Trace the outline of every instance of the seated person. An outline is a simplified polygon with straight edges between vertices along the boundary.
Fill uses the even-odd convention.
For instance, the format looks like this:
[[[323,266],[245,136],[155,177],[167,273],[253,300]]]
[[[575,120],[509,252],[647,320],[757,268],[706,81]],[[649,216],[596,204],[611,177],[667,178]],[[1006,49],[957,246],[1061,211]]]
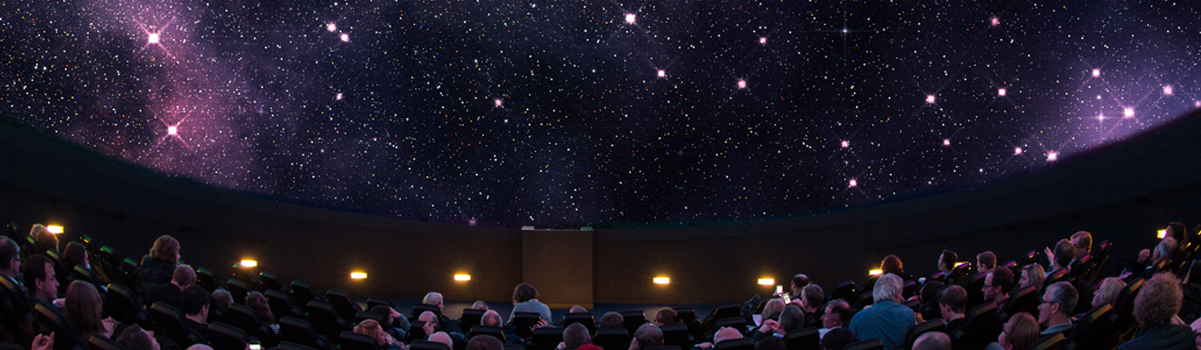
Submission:
[[[385,331],[381,325],[376,320],[366,319],[354,327],[353,332],[369,336],[374,339],[381,350],[403,350],[407,348],[404,344],[398,341]]]
[[[1040,330],[1038,322],[1035,318],[1028,313],[1024,312],[1020,312],[1011,317],[1009,321],[1004,324],[1002,333],[998,337],[998,342],[990,343],[985,350],[1024,350],[1040,338]]]
[[[965,321],[965,311],[968,297],[966,291],[961,287],[957,285],[953,285],[944,289],[940,294],[939,305],[943,321],[946,323],[944,332],[948,334],[953,334]]]
[[[1069,332],[1072,328],[1071,312],[1074,310],[1078,295],[1076,289],[1072,284],[1065,281],[1052,284],[1048,287],[1038,307],[1039,313],[1039,323],[1047,328],[1040,334],[1044,336],[1064,332]],[[1065,334],[1065,336],[1070,336],[1070,334]]]
[[[831,330],[838,328],[842,328],[846,326],[852,317],[853,312],[849,304],[845,300],[837,299],[827,303],[826,309],[821,318],[823,327],[819,330],[820,336],[824,338]]]
[[[629,350],[649,349],[663,346],[664,342],[664,335],[657,325],[647,323],[641,326],[636,330]]]
[[[895,349],[901,345],[909,330],[916,325],[915,313],[908,307],[901,304],[902,299],[902,278],[890,273],[879,277],[873,289],[874,305],[855,314],[851,321],[850,330],[862,340],[873,339],[880,339],[884,344],[884,349]]]
[[[823,350],[841,350],[848,344],[856,342],[860,340],[854,335],[852,331],[847,328],[837,328],[830,331],[824,336],[822,337],[821,346]]]
[[[1195,335],[1189,326],[1174,323],[1173,319],[1180,310],[1183,299],[1183,295],[1179,280],[1169,272],[1157,273],[1141,287],[1135,300],[1134,305],[1133,316],[1142,326],[1134,338],[1118,347],[1119,350],[1157,349],[1162,350],[1192,350],[1197,348]]]

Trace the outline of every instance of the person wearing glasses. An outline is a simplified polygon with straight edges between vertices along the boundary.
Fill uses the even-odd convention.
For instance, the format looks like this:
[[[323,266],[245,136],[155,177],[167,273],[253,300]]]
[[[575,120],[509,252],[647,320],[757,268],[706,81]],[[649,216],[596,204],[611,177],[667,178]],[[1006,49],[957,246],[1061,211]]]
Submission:
[[[36,334],[33,327],[33,312],[25,287],[21,285],[18,279],[21,264],[20,249],[16,243],[7,237],[0,237],[0,279],[0,310],[6,310],[0,313],[0,342],[25,345],[33,342]]]
[[[1039,313],[1038,320],[1040,324],[1047,327],[1039,334],[1045,336],[1063,332],[1072,328],[1071,317],[1071,313],[1076,306],[1078,295],[1076,288],[1067,282],[1057,282],[1047,287],[1046,291],[1042,298],[1038,308]]]

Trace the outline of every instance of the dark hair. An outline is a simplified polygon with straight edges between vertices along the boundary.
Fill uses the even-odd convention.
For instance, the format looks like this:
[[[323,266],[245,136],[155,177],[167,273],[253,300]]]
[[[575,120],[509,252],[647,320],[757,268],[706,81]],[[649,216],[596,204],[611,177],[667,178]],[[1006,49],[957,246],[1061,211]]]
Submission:
[[[247,305],[255,311],[256,318],[263,324],[275,324],[276,321],[270,309],[267,301],[264,295],[256,291],[250,293],[247,297]]]
[[[466,350],[504,350],[504,344],[497,338],[489,336],[474,336],[467,342]]]
[[[7,269],[10,263],[10,261],[19,257],[19,248],[16,242],[6,236],[0,236],[0,261],[1,259],[0,268]]]
[[[762,340],[755,344],[754,350],[788,350],[786,345],[784,339],[772,336],[770,336],[762,339]]]
[[[180,252],[180,245],[178,241],[169,235],[162,235],[155,241],[149,253],[152,258],[167,261],[173,263],[177,263],[175,255]]]
[[[1049,285],[1045,292],[1051,301],[1059,305],[1061,313],[1065,315],[1072,315],[1079,296],[1077,289],[1070,283],[1066,281],[1062,281]]]
[[[944,265],[946,269],[950,270],[954,268],[958,258],[957,254],[953,251],[949,250],[943,250],[941,256],[941,261]]]
[[[996,256],[993,252],[989,251],[985,251],[977,255],[977,259],[979,264],[978,268],[984,270],[990,270],[996,267]]]
[[[1172,237],[1176,239],[1179,244],[1183,245],[1183,243],[1187,242],[1187,230],[1184,224],[1180,222],[1172,222],[1168,225],[1172,230]]]
[[[894,255],[887,255],[881,263],[881,269],[883,272],[883,274],[898,274],[903,272],[903,267],[902,263],[900,259]]]
[[[640,349],[648,349],[654,347],[661,347],[664,343],[664,336],[659,327],[653,324],[647,323],[639,327],[635,332],[634,336],[639,345]]]
[[[52,250],[57,253],[59,252],[58,245],[58,239],[56,235],[50,232],[43,227],[41,230],[37,230],[34,237],[37,244],[38,253],[43,253],[48,250]],[[42,227],[39,224],[38,227]]]
[[[949,306],[953,312],[960,314],[964,313],[965,311],[968,296],[964,288],[957,285],[952,285],[944,289],[943,289],[938,300],[940,304]],[[994,282],[996,281],[996,277],[994,275]]]
[[[117,339],[117,343],[123,346],[128,350],[154,350],[154,339],[138,325],[134,324],[127,327]]]
[[[537,298],[538,294],[536,289],[531,285],[527,283],[522,283],[517,285],[513,293],[513,297],[514,301],[519,302],[524,302],[533,299]]]
[[[821,302],[824,298],[824,293],[823,289],[819,286],[815,284],[811,284],[803,289],[802,296],[807,307],[808,306],[815,307],[819,307]]]
[[[579,346],[586,345],[591,343],[591,338],[586,327],[580,323],[571,323],[563,332],[563,337],[564,345],[569,348],[578,348]]]
[[[839,320],[841,324],[848,325],[853,315],[853,312],[849,304],[845,300],[839,299],[828,302],[827,307]]]
[[[796,274],[792,279],[792,284],[798,286],[798,287],[802,287],[806,286],[810,284],[810,280],[806,275],[802,274]]]
[[[70,284],[67,290],[64,308],[64,315],[77,333],[82,338],[88,338],[91,334],[105,332],[101,317],[103,302],[95,287],[89,283],[81,280],[76,280]]]
[[[173,272],[172,281],[181,286],[187,286],[195,284],[197,277],[195,271],[190,266],[186,265],[177,265]]]
[[[821,338],[821,345],[823,349],[831,349],[835,350],[842,349],[846,345],[858,341],[859,339],[855,337],[849,328],[843,327],[839,327],[830,330],[825,336]]]
[[[675,310],[667,307],[663,307],[657,312],[655,321],[666,325],[669,324],[674,324],[678,314]]]
[[[1074,258],[1075,256],[1075,247],[1068,239],[1061,239],[1056,245],[1054,250],[1055,258],[1055,262],[1058,266],[1067,267]]]
[[[67,244],[62,256],[66,263],[68,268],[72,268],[76,266],[84,265],[88,265],[86,247],[81,243],[77,241],[72,241]]]
[[[196,285],[192,285],[183,290],[182,301],[183,310],[186,315],[198,315],[202,310],[202,308],[210,304],[210,296],[208,292],[201,287]]]
[[[600,328],[624,328],[624,317],[620,313],[616,312],[607,312],[601,317],[600,322]]]
[[[991,273],[993,276],[993,286],[1001,286],[1001,293],[1008,293],[1015,283],[1013,272],[1006,268],[998,268],[992,270]]]
[[[35,280],[44,280],[48,277],[46,274],[46,264],[52,264],[50,259],[40,254],[32,254],[25,259],[21,267],[21,272],[26,289],[34,289],[36,285]]]
[[[805,316],[803,311],[794,304],[789,304],[784,308],[779,317],[779,322],[781,327],[786,332],[802,328],[805,322]]]

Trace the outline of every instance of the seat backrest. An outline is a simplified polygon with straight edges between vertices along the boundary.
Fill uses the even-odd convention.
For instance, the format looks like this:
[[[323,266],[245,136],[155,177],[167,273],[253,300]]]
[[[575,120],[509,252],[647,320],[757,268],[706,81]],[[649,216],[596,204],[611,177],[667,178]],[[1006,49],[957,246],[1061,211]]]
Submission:
[[[623,348],[622,344],[624,344],[624,348],[628,348],[630,345],[630,341],[631,337],[625,328],[602,328],[597,330],[597,334],[593,339],[593,344],[601,347],[604,349],[609,349],[614,347]]]
[[[731,339],[725,340],[718,343],[714,345],[714,349],[719,350],[753,350],[755,345],[754,341],[750,338],[743,337],[745,338]]]
[[[248,334],[244,331],[238,328],[228,324],[220,322],[213,322],[209,327],[209,337],[210,345],[215,350],[244,350],[250,339]]]
[[[325,303],[325,299],[316,294],[309,283],[297,280],[294,280],[291,284],[291,290],[289,294],[289,298],[293,305],[307,305],[307,302],[317,300]]]
[[[986,273],[981,273],[973,276],[967,281],[963,287],[967,293],[968,299],[966,307],[971,308],[976,306],[984,302],[983,288],[985,284],[987,275]]]
[[[339,340],[339,350],[378,350],[381,348],[376,341],[370,336],[349,331],[344,331],[340,333]]]
[[[690,347],[693,344],[688,344],[689,332],[686,325],[679,323],[673,324],[659,326],[659,327],[663,334],[664,344],[665,346],[670,345],[675,345],[683,348],[686,346]]]
[[[959,265],[952,268],[949,278],[947,280],[949,284],[961,285],[969,275],[972,267],[972,263],[964,263]]]
[[[746,321],[741,317],[728,317],[726,318],[718,319],[715,323],[716,328],[714,329],[719,329],[723,327],[728,327],[732,328],[736,330],[740,333],[744,333],[746,329]]]
[[[728,303],[715,306],[715,307],[711,315],[712,315],[713,319],[718,320],[725,318],[733,317],[737,317],[742,318],[743,316],[741,312],[741,305],[737,303]]]
[[[409,350],[452,350],[444,344],[440,343],[427,341],[423,340],[415,340],[409,345]]]
[[[36,332],[42,334],[54,334],[53,340],[55,349],[74,349],[84,345],[79,343],[83,340],[76,336],[72,326],[67,321],[66,317],[57,311],[51,309],[44,304],[37,302],[34,306],[34,314],[36,315],[37,323]],[[10,312],[8,309],[3,312]]]
[[[141,324],[148,323],[149,317],[142,308],[142,304],[133,291],[120,284],[114,283],[110,283],[108,286],[106,310],[110,316],[116,320],[126,324]]]
[[[534,330],[531,340],[527,348],[531,350],[554,350],[560,342],[563,342],[563,328],[551,327],[542,327]]]
[[[262,272],[258,275],[261,283],[265,293],[265,291],[276,290],[286,294],[287,290],[285,285],[282,282],[275,274],[268,272]]]
[[[590,313],[569,313],[564,316],[563,326],[564,328],[575,323],[579,323],[586,327],[591,335],[596,332],[595,317]]]
[[[1076,349],[1087,349],[1100,348],[1107,344],[1114,343],[1114,339],[1110,337],[1116,333],[1112,323],[1114,310],[1108,303],[1099,307],[1093,308],[1077,320],[1073,327],[1068,347]]]
[[[477,325],[471,329],[470,333],[472,337],[479,336],[491,336],[496,338],[502,341],[502,344],[506,340],[504,332],[501,328],[496,327],[492,327],[482,326]]]
[[[380,325],[388,325],[385,321],[385,316],[377,314],[372,312],[366,311],[361,311],[356,313],[354,321],[355,324],[358,324],[365,320],[369,319],[377,321]]]
[[[328,302],[340,317],[348,320],[353,319],[355,313],[362,310],[350,297],[346,292],[334,289],[329,289],[326,294]]]
[[[277,346],[276,350],[316,350],[318,349],[308,346],[289,341],[281,341]]]
[[[1012,293],[1005,303],[1004,310],[998,313],[999,318],[998,321],[1002,323],[1007,322],[1009,317],[1020,312],[1027,312],[1032,314],[1036,314],[1039,303],[1037,288],[1034,286],[1029,286]]]
[[[883,350],[884,348],[883,342],[879,339],[868,339],[870,340],[865,340],[851,343],[844,346],[841,350]]]
[[[848,280],[838,284],[832,292],[830,296],[827,301],[831,300],[840,299],[850,302],[855,294],[854,286],[856,282]]]
[[[219,288],[225,288],[221,285],[220,281],[212,270],[204,267],[200,267],[195,270],[197,277],[196,284],[200,286],[210,293]]]
[[[1058,269],[1049,274],[1046,278],[1044,285],[1048,285],[1059,282],[1064,281],[1068,281],[1070,277],[1069,270],[1065,269]]]
[[[917,325],[910,329],[904,340],[903,347],[905,349],[910,349],[918,337],[925,333],[935,331],[943,331],[945,328],[945,322],[941,319],[931,319]]]
[[[88,343],[93,350],[126,350],[126,348],[115,341],[109,338],[102,335],[98,335],[94,334],[88,338]],[[214,350],[226,350],[224,349],[220,349],[214,348]]]
[[[511,322],[515,328],[515,332],[518,337],[525,338],[529,338],[532,334],[531,327],[535,326],[541,320],[541,314],[534,312],[514,312]]]
[[[319,349],[328,348],[329,344],[322,340],[323,338],[319,337],[313,326],[308,322],[299,318],[289,316],[285,316],[279,319],[279,335],[281,340],[289,341]]]
[[[230,324],[244,331],[251,336],[262,336],[264,332],[265,328],[258,320],[255,316],[254,311],[248,307],[244,305],[233,303],[227,307]]]
[[[440,318],[441,312],[436,306],[420,303],[416,303],[413,308],[409,319],[417,319],[422,312],[428,311],[432,312]]]
[[[483,314],[487,311],[467,308],[462,311],[462,315],[459,321],[461,329],[466,332],[470,332],[473,327],[480,325]]]
[[[950,335],[955,348],[964,348],[968,349],[981,348],[996,340],[1000,333],[1001,328],[996,321],[996,315],[998,311],[997,304],[990,302],[986,302],[968,311],[965,315],[964,323]]]
[[[390,307],[394,307],[394,306],[391,300],[375,298],[368,297],[367,302],[367,309],[370,310],[376,307],[381,305]]]
[[[343,331],[349,330],[349,326],[346,321],[336,314],[331,305],[320,301],[313,300],[308,302],[305,308],[304,317],[308,322],[314,326],[318,333],[331,338],[338,336]],[[397,340],[403,341],[401,338]]]
[[[1135,297],[1136,297],[1139,290],[1145,281],[1141,278],[1137,278],[1129,282],[1128,282],[1126,287],[1122,289],[1117,298],[1114,307],[1117,313],[1125,315],[1132,315],[1133,311]]]
[[[641,310],[624,310],[619,312],[623,318],[624,326],[628,332],[628,334],[634,334],[639,327],[646,323],[645,313]]]
[[[1031,264],[1037,263],[1037,259],[1040,254],[1039,250],[1029,250],[1017,265],[1018,268],[1021,268]]]
[[[785,343],[788,350],[820,350],[820,332],[818,328],[814,327],[808,327],[804,328],[798,329],[786,333],[784,337]]]
[[[291,316],[296,317],[300,317],[299,310],[294,308],[293,304],[290,301],[288,295],[283,292],[276,289],[268,289],[263,293],[268,302],[268,305],[272,313],[276,317]]]
[[[235,303],[245,305],[247,302],[247,297],[252,290],[246,282],[235,278],[227,279],[226,285]]]
[[[1049,335],[1043,336],[1034,342],[1029,348],[1031,350],[1059,350],[1064,348],[1067,342],[1065,337],[1062,332]]]
[[[186,338],[188,327],[183,323],[184,316],[182,312],[173,307],[161,302],[155,302],[150,308],[150,313],[155,324],[154,330],[156,336],[166,336],[175,339]]]

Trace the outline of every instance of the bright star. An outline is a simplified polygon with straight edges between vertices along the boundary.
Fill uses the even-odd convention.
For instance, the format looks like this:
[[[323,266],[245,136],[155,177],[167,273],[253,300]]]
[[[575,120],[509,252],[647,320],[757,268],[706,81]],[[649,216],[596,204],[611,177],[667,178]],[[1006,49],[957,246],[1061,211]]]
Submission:
[[[1130,118],[1134,116],[1135,112],[1133,108],[1127,107],[1123,109],[1123,116],[1126,118]]]
[[[1163,94],[1166,95],[1173,95],[1173,87],[1170,85],[1165,85],[1163,88]]]
[[[342,100],[343,98],[343,93],[339,93],[341,92],[337,93],[336,92],[335,99],[338,100]]]
[[[349,42],[350,40],[349,34],[347,33],[341,33],[340,38],[341,41],[344,42]]]
[[[1058,157],[1058,153],[1054,151],[1049,151],[1047,157],[1047,161],[1056,161]]]
[[[334,32],[337,31],[337,27],[336,23],[332,22],[330,22],[326,24],[326,30],[330,32]]]
[[[1014,150],[1014,155],[1018,155],[1022,154],[1022,148],[1020,147],[1015,147]]]
[[[1100,73],[1100,69],[1094,68],[1092,71],[1092,76],[1095,77],[1099,77],[1101,72]]]
[[[841,143],[841,148],[848,148],[849,146],[849,141],[845,140],[842,140]]]
[[[935,95],[927,95],[925,100],[927,104],[933,104],[936,102],[936,98]]]
[[[990,21],[990,24],[993,26],[998,26],[1000,23],[1000,21],[998,17],[992,17]]]
[[[998,96],[1003,97],[1007,95],[1007,89],[1005,88],[999,88],[998,91]]]
[[[657,70],[657,76],[661,78],[665,77],[665,70],[659,69],[661,70]]]
[[[632,13],[626,13],[624,17],[626,23],[629,24],[635,24],[636,19],[636,15]]]
[[[494,99],[494,106],[497,107],[502,107],[503,103],[503,100],[498,98],[496,99]]]
[[[170,125],[172,126],[168,126],[167,131],[168,135],[172,136],[176,136],[178,133],[178,127],[174,125]]]
[[[150,33],[148,36],[148,43],[151,44],[158,44],[160,41],[160,34],[156,33]]]
[[[745,89],[747,86],[747,84],[745,80],[741,79],[739,81],[738,79],[737,85],[738,89]]]
[[[949,139],[944,139],[943,141],[943,145],[946,146],[950,146],[951,143]]]
[[[854,188],[855,186],[856,188],[858,184],[856,179],[850,179],[849,182],[849,187]]]
[[[762,44],[766,44],[767,42],[767,38],[765,37],[760,37],[759,39],[759,43]]]

